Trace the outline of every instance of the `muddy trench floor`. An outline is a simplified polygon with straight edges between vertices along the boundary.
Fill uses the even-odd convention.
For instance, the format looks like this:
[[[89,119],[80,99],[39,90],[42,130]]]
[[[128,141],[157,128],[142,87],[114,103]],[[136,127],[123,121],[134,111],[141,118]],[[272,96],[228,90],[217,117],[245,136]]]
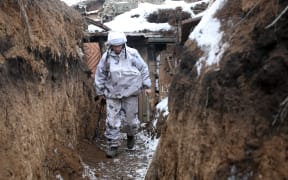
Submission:
[[[127,140],[125,133],[121,134],[121,145],[119,148],[119,153],[117,157],[111,158],[107,158],[105,154],[106,146],[105,142],[104,137],[100,137],[96,140],[92,141],[84,140],[80,143],[80,148],[79,148],[84,168],[83,176],[89,179],[114,180],[140,180],[144,179],[151,159],[153,155],[154,150],[149,147],[152,140],[146,137],[143,132],[139,132],[136,137],[136,143],[133,150],[127,150],[126,145]]]

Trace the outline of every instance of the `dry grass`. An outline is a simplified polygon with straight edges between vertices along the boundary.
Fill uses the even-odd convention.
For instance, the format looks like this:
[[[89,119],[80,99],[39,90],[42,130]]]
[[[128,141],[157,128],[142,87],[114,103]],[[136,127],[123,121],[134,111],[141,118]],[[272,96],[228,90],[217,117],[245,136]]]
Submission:
[[[167,23],[167,22],[171,25],[177,25],[178,22],[186,19],[191,18],[191,17],[190,13],[182,11],[182,9],[183,8],[179,7],[175,9],[166,9],[158,10],[158,11],[151,14],[147,17],[147,21],[151,23]]]

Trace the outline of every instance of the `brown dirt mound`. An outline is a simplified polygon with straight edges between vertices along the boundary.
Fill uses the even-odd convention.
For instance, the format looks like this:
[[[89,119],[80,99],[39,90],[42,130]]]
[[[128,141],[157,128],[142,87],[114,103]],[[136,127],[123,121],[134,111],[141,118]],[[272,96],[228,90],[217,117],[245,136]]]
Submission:
[[[287,56],[288,12],[271,28],[266,28],[287,5],[287,1],[270,1],[260,0],[244,1],[230,0],[226,5],[216,16],[222,21],[222,29],[225,33],[225,40],[231,45],[223,57],[220,64],[220,71],[212,68],[198,78],[194,64],[201,54],[190,41],[186,43],[186,51],[183,56],[179,71],[175,76],[170,89],[169,100],[169,117],[154,159],[149,169],[146,179],[226,179],[230,178],[237,179],[284,179],[288,178],[287,167],[288,127],[287,104],[285,100],[288,95],[288,78],[287,80],[288,70]]]
[[[82,177],[82,165],[77,151],[78,139],[83,138],[91,139],[96,125],[93,120],[97,113],[92,107],[96,107],[94,100],[95,93],[92,81],[83,71],[84,67],[77,50],[81,46],[82,30],[81,16],[74,10],[68,7],[62,1],[47,0],[43,1],[35,0],[12,1],[8,0],[1,0],[0,5],[0,130],[0,156],[1,160],[0,169],[0,179],[56,179],[56,175],[60,175],[65,179],[78,179]]]

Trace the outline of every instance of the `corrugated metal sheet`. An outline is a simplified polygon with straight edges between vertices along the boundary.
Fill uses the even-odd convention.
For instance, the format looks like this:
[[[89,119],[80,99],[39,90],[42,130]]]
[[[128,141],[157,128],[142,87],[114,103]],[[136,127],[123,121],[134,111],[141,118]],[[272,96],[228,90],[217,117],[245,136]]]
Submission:
[[[92,78],[94,78],[95,74],[96,68],[100,60],[101,56],[101,52],[99,44],[95,42],[90,42],[92,43],[84,43],[83,50],[84,48],[85,60],[85,61],[92,73]]]

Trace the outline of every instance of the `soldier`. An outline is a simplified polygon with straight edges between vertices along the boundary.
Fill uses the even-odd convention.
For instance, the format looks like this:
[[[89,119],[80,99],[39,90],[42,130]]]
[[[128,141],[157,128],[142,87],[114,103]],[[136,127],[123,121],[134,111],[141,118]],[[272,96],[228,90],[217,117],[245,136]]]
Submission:
[[[107,140],[108,148],[106,152],[107,157],[114,158],[118,153],[118,148],[120,144],[119,140],[120,136],[120,129],[122,126],[127,134],[127,149],[133,149],[135,142],[135,136],[139,128],[138,109],[138,96],[141,91],[144,90],[146,95],[151,94],[151,80],[150,80],[148,67],[136,49],[131,48],[126,45],[127,40],[125,34],[122,32],[117,32],[113,31],[108,33],[108,38],[107,42],[109,46],[108,50],[103,55],[97,67],[95,78],[96,90],[100,100],[106,99],[107,111],[105,135]]]

